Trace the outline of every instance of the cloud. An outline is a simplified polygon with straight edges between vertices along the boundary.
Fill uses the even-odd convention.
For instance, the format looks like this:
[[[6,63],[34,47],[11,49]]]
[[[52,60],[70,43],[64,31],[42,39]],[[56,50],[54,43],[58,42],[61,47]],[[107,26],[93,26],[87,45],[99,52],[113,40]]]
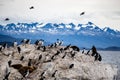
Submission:
[[[0,3],[0,6],[2,6],[4,5]]]
[[[92,21],[97,25],[102,26],[100,27],[110,26],[115,29],[119,29],[120,30],[119,26],[118,28],[120,21],[120,4],[119,6],[120,1],[118,0],[90,0],[92,1],[86,0],[50,0],[0,0],[0,4],[3,4],[1,5],[0,6],[0,23],[8,23],[1,20],[7,17],[11,18],[9,22],[36,22],[34,21],[43,22],[59,22],[57,23],[63,22],[68,23],[72,22],[79,23],[87,23],[87,21]],[[85,15],[81,16],[79,14],[84,11],[85,11]],[[34,9],[32,10],[29,9],[30,6],[34,6]]]

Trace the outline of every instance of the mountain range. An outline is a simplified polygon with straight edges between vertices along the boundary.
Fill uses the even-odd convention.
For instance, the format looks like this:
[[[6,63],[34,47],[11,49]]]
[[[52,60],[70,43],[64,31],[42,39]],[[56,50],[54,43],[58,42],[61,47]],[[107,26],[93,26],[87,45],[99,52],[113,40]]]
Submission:
[[[5,41],[10,42],[14,40],[19,40],[24,38],[28,38],[33,40],[34,42],[37,39],[43,39],[47,42],[45,43],[52,43],[56,41],[56,39],[58,39],[63,40],[65,45],[70,44],[76,45],[80,47],[85,47],[89,48],[93,45],[94,45],[100,48],[104,48],[112,46],[115,46],[120,47],[120,31],[111,29],[110,27],[101,28],[93,23],[91,22],[89,22],[85,24],[76,24],[72,23],[72,22],[67,24],[63,23],[43,23],[36,22],[32,23],[11,23],[4,25],[0,25],[0,35],[2,35],[2,39],[0,36],[0,42],[1,42]],[[4,39],[4,37],[3,35],[6,35]],[[7,39],[6,37],[7,36]]]

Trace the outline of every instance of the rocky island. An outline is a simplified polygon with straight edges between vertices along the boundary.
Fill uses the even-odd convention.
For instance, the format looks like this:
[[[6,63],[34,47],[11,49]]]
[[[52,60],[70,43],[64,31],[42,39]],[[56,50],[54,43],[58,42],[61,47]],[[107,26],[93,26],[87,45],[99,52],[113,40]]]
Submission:
[[[1,45],[0,48],[0,80],[116,80],[117,73],[117,69],[114,65],[103,63],[102,62],[102,57],[97,52],[96,48],[93,46],[91,50],[88,51],[88,53],[84,53],[76,46],[70,44],[66,46],[63,46],[61,41],[57,40],[55,43],[45,46],[44,44],[44,40],[38,40],[34,43],[36,44],[30,44],[30,40],[29,39],[25,39],[21,41],[22,43],[18,45],[16,41],[15,43],[14,41],[13,46],[7,47],[7,44]]]

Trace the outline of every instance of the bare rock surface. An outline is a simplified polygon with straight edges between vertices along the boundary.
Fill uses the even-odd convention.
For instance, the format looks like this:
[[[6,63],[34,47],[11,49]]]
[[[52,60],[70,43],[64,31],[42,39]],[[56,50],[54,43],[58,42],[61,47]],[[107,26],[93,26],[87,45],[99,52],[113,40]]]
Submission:
[[[60,49],[63,49],[67,46],[59,46],[55,47],[45,46],[47,50],[43,51],[42,46],[40,49],[36,49],[39,47],[33,44],[25,44],[27,45],[20,44],[22,45],[18,45],[21,49],[20,54],[18,51],[16,47],[10,47],[4,50],[0,51],[0,80],[4,80],[5,76],[10,72],[9,77],[8,75],[8,80],[116,80],[117,72],[117,68],[113,65],[103,63],[99,61],[95,61],[95,59],[93,56],[82,54],[81,51],[76,51],[71,48],[69,48],[66,50],[61,51]],[[75,53],[75,54],[72,58],[71,53]],[[11,60],[11,64],[9,66],[8,62],[10,62]],[[20,67],[20,68],[18,68],[18,65]],[[23,60],[22,58],[23,55]],[[20,66],[22,65],[22,67],[21,67]],[[16,67],[17,64],[17,68]],[[5,80],[7,80],[6,78]]]

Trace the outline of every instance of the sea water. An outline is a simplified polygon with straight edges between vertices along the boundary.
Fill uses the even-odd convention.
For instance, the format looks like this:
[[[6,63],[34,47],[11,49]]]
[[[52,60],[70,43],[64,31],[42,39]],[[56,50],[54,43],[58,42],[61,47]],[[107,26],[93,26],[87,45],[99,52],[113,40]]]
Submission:
[[[102,57],[102,61],[103,63],[107,63],[115,65],[117,65],[118,69],[119,69],[118,74],[117,80],[120,80],[120,51],[98,51],[98,53],[100,53]]]
[[[120,51],[98,51],[98,53],[100,53],[102,57],[103,61],[102,59],[102,62],[113,64],[118,65],[119,68],[120,66]]]

